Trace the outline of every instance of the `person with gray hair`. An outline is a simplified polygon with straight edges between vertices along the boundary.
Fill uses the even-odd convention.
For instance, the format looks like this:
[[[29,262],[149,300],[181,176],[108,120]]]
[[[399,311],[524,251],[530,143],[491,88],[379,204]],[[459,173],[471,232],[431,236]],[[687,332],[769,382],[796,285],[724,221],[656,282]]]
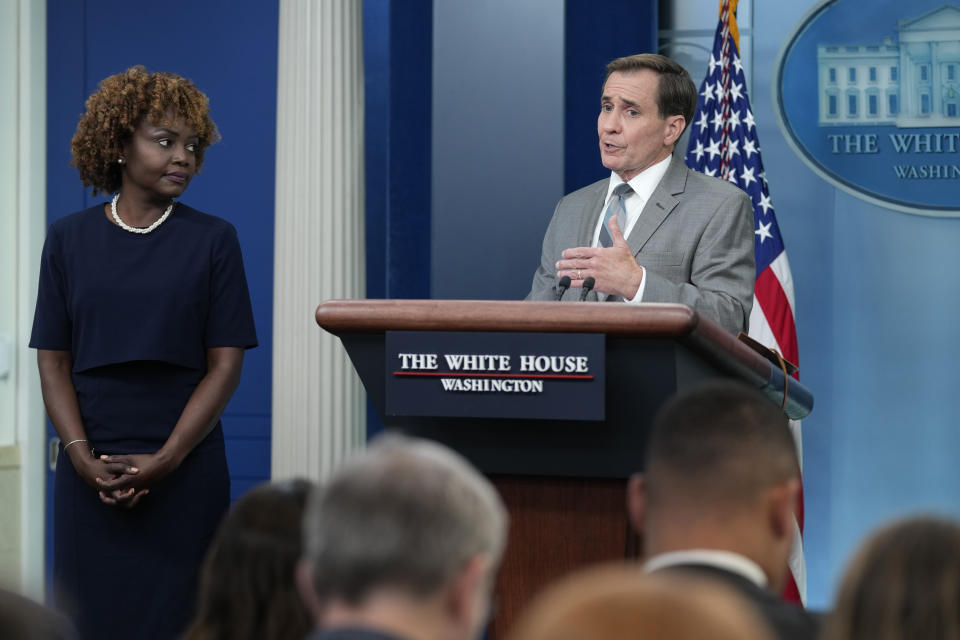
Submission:
[[[505,546],[508,517],[504,505],[492,485],[460,455],[434,442],[387,433],[371,442],[370,447],[338,471],[326,486],[314,492],[304,518],[304,554],[297,571],[299,590],[319,627],[313,640],[378,639],[426,640],[468,640],[477,636],[488,616],[494,579]]]

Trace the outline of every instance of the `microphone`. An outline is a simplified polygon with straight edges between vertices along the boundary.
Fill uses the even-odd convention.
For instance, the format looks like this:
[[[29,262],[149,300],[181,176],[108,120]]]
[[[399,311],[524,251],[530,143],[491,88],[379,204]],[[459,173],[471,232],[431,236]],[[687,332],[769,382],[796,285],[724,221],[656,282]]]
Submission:
[[[580,296],[579,301],[584,301],[589,293],[593,288],[595,284],[595,278],[591,276],[584,279]]]
[[[557,301],[561,300],[564,294],[571,284],[571,278],[568,276],[564,276],[559,280],[558,287],[558,292],[556,298]]]

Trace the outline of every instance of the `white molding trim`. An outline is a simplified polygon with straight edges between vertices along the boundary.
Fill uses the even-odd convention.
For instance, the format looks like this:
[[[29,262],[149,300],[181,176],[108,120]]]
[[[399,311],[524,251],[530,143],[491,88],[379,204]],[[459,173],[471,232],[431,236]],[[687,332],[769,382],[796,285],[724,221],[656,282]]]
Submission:
[[[313,313],[318,303],[331,298],[360,298],[365,297],[364,229],[364,109],[362,37],[362,4],[360,0],[281,0],[279,24],[273,355],[272,412],[272,478],[303,476],[317,480],[327,477],[344,457],[364,444],[366,427],[366,396],[339,340],[316,326]]]
[[[27,346],[32,327],[41,250],[46,227],[46,2],[19,0],[19,58],[18,117],[19,123],[17,180],[18,184],[18,266],[16,374],[17,396],[17,439],[20,449],[21,470],[21,584],[25,593],[39,600],[44,596],[46,473],[47,468],[45,411],[42,403],[35,351]]]

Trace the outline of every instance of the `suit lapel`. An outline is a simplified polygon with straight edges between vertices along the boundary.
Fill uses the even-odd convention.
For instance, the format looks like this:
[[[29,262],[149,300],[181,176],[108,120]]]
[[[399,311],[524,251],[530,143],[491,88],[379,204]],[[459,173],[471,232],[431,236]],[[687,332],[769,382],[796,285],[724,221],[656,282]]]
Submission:
[[[636,256],[650,238],[680,201],[676,196],[684,191],[687,174],[687,169],[682,159],[674,157],[671,161],[667,171],[651,195],[644,207],[641,214],[630,233],[627,240],[632,252]]]
[[[602,212],[603,206],[609,186],[609,179],[596,183],[596,187],[593,199],[588,210],[588,214],[581,217],[581,224],[579,229],[577,238],[579,247],[588,247],[593,246],[593,237],[597,223]]]

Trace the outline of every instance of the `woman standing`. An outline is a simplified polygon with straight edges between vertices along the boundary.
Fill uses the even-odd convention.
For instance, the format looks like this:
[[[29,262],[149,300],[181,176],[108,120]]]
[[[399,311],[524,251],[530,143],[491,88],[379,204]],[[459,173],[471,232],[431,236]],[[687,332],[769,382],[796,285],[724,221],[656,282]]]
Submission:
[[[109,201],[63,218],[50,225],[42,256],[37,306],[30,346],[38,349],[38,362],[46,410],[62,442],[55,478],[54,585],[57,603],[72,615],[82,638],[174,638],[181,632],[191,613],[198,567],[218,523],[229,504],[229,480],[219,417],[239,382],[244,350],[257,345],[252,313],[236,230],[229,223],[177,202],[202,164],[206,148],[219,138],[205,96],[187,79],[168,73],[150,73],[138,66],[104,80],[88,101],[72,142],[73,161],[85,186],[114,197]]]

